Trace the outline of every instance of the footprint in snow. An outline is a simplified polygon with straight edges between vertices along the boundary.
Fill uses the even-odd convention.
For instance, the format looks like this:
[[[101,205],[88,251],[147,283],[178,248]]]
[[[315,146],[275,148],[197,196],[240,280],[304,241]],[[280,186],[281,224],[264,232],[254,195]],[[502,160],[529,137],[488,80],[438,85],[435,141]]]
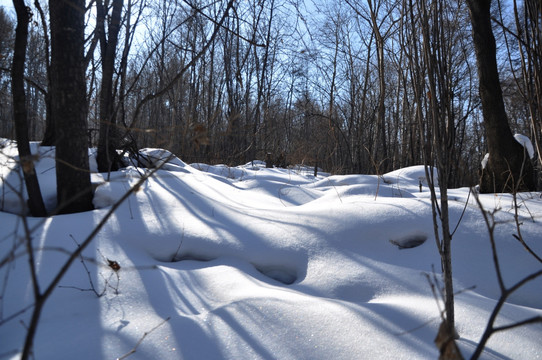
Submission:
[[[254,265],[255,268],[262,274],[269,278],[279,282],[285,285],[290,285],[297,281],[297,273],[294,268],[289,268],[281,266],[275,266],[277,267],[269,266],[260,266]]]
[[[410,234],[396,239],[390,239],[389,242],[401,249],[407,249],[417,247],[423,244],[428,238],[426,234],[421,232],[417,233]]]

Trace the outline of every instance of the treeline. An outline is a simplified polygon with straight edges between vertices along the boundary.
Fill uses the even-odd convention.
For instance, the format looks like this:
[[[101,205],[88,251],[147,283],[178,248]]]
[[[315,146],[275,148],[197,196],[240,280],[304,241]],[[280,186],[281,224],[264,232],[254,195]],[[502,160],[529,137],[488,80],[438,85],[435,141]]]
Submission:
[[[104,148],[111,156],[105,163],[110,169],[115,166],[114,149],[132,150],[144,147],[165,147],[187,162],[224,163],[234,165],[269,156],[280,165],[303,163],[337,173],[382,173],[405,166],[425,163],[433,130],[430,125],[431,112],[436,106],[445,117],[451,163],[448,186],[476,185],[482,158],[487,151],[468,7],[463,2],[417,1],[410,0],[286,1],[282,0],[229,2],[177,0],[147,2],[142,0],[89,1],[86,11],[86,84],[88,104],[88,134],[91,145]],[[498,47],[500,76],[512,131],[529,136],[538,150],[541,139],[542,99],[542,43],[542,5],[536,0],[494,2],[492,17]],[[50,39],[46,3],[37,1],[30,8],[31,23],[27,48],[26,89],[30,139],[41,140],[46,137],[49,88],[48,72]],[[15,21],[7,9],[0,9],[0,136],[14,138],[9,75],[12,53]],[[431,87],[431,73],[440,75],[437,87]]]

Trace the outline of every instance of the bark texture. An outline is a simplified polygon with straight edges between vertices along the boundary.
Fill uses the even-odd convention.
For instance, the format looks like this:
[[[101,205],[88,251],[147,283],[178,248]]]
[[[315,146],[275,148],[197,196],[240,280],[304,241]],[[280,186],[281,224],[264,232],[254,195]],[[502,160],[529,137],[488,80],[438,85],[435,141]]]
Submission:
[[[17,22],[13,61],[11,75],[12,80],[11,84],[12,88],[15,129],[20,162],[23,171],[23,175],[28,197],[28,206],[32,216],[45,216],[46,212],[37,176],[34,165],[34,159],[32,155],[29,143],[28,126],[28,117],[26,107],[26,96],[24,84],[24,75],[25,69],[26,51],[28,39],[28,28],[30,17],[30,13],[23,0],[14,0],[13,2],[17,15]]]
[[[86,84],[84,62],[84,24],[85,0],[50,0],[51,52],[51,85],[52,115],[54,119],[56,136],[56,156],[57,198],[60,213],[69,213],[86,211],[93,209],[88,156],[88,133],[86,119],[87,108],[86,97]]]
[[[489,160],[486,167],[482,172],[480,187],[482,193],[535,190],[534,172],[532,163],[522,146],[514,138],[509,125],[502,94],[496,59],[496,44],[491,25],[490,9],[492,0],[467,0],[470,13],[479,80],[479,85],[489,156]]]
[[[115,96],[113,86],[113,81],[115,70],[115,64],[118,41],[118,37],[120,29],[123,0],[113,0],[111,17],[109,21],[107,35],[105,29],[105,24],[108,17],[107,10],[101,0],[97,0],[98,31],[100,32],[100,45],[102,57],[102,75],[100,95],[100,106],[99,111],[100,123],[98,153],[97,161],[99,172],[107,172],[117,170],[119,166],[118,156],[116,152],[119,143],[115,107]]]

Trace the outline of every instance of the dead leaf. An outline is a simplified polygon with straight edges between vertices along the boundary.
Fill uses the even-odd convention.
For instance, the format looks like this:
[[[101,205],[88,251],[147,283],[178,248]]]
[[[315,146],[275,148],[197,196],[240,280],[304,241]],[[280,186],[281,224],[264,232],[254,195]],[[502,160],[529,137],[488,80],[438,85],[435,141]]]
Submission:
[[[114,270],[116,272],[120,270],[121,268],[121,267],[117,261],[107,259],[108,263],[108,266]]]

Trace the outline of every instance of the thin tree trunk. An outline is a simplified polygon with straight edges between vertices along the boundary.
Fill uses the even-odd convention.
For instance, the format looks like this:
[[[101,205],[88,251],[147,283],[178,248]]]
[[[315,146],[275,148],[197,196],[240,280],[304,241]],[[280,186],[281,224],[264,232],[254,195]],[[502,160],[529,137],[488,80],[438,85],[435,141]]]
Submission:
[[[29,143],[28,132],[28,119],[26,107],[26,96],[24,86],[24,74],[30,15],[24,3],[24,0],[12,0],[17,14],[17,22],[12,71],[11,75],[12,79],[12,89],[15,129],[20,162],[23,171],[23,175],[28,196],[28,204],[30,212],[33,216],[46,216],[46,210],[43,201],[38,179],[36,173]]]
[[[379,90],[379,95],[377,115],[376,140],[375,150],[381,154],[373,154],[374,158],[381,161],[381,164],[377,164],[376,172],[384,172],[388,170],[388,150],[386,134],[386,105],[385,107],[386,93],[385,64],[384,49],[384,37],[381,32],[377,20],[377,15],[376,11],[378,11],[377,5],[373,5],[372,0],[368,0],[368,4],[370,9],[371,23],[376,42],[377,58],[378,62]],[[380,165],[383,167],[380,169]]]
[[[105,24],[107,9],[104,9],[103,1],[97,0],[97,11],[100,36],[102,63],[102,78],[101,82],[99,114],[100,126],[99,140],[97,161],[99,172],[107,172],[118,169],[116,162],[117,155],[115,150],[118,146],[116,123],[116,115],[114,109],[113,76],[114,74],[118,36],[120,29],[121,15],[123,4],[123,0],[113,0],[113,7],[106,39]]]
[[[43,35],[45,55],[46,67],[47,82],[48,86],[45,93],[46,116],[45,127],[45,131],[43,139],[40,145],[47,146],[53,146],[55,142],[55,125],[53,121],[51,106],[51,91],[50,86],[51,82],[50,63],[50,52],[49,54],[50,43],[48,35],[48,28],[45,14],[40,4],[39,0],[35,0],[34,5],[38,11],[43,28]]]

